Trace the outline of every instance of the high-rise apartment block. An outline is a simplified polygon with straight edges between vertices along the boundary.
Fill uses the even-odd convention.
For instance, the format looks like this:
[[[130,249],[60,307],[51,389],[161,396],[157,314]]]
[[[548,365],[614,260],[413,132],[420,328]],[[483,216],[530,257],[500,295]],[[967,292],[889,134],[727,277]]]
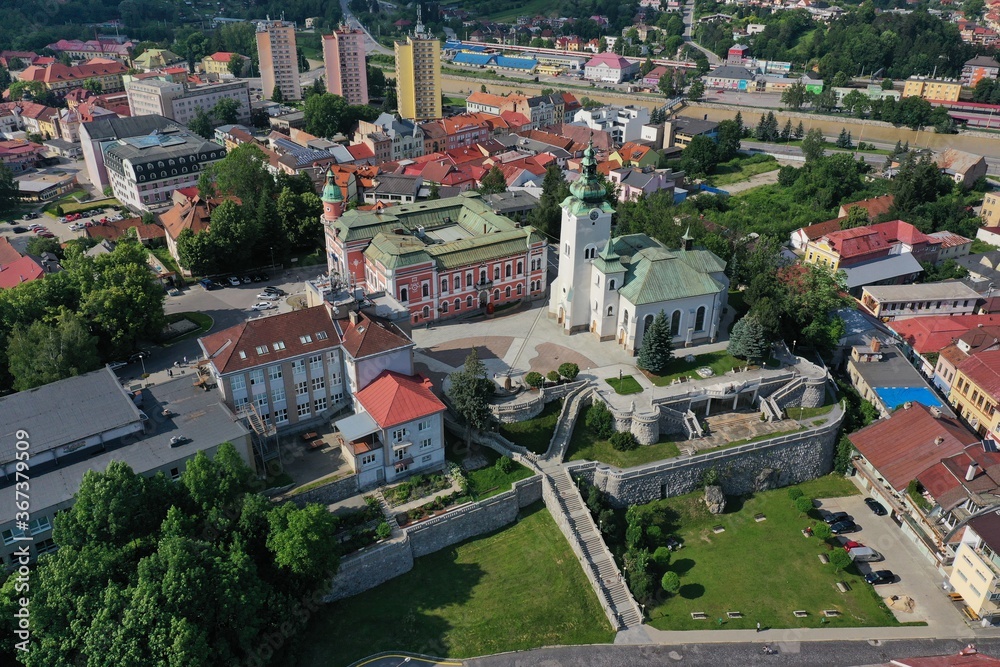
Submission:
[[[364,39],[366,35],[360,30],[355,30],[342,26],[332,34],[323,36],[323,54],[325,66],[327,92],[341,96],[350,104],[355,105],[367,104],[369,100],[368,93]]]
[[[407,37],[406,43],[395,42],[396,79],[398,110],[402,118],[418,121],[442,118],[442,97],[440,51],[440,41],[431,35],[425,33],[422,23],[418,18],[415,33]]]
[[[302,99],[299,77],[294,23],[289,22],[268,20],[257,23],[256,32],[259,66],[261,74],[263,96],[270,100],[273,96],[275,87],[279,88],[283,100],[298,100]]]

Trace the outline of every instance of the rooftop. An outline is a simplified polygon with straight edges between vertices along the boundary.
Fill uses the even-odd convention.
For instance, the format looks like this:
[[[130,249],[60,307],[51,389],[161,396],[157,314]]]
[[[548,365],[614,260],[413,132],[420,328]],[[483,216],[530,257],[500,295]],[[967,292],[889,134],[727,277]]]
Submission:
[[[974,354],[957,365],[957,370],[963,374],[983,392],[995,399],[1000,399],[1000,350],[986,350]]]
[[[346,322],[337,320],[337,325],[342,331],[343,348],[355,360],[414,345],[412,340],[397,326],[388,320],[381,317],[370,315],[366,313],[354,311]]]
[[[382,429],[386,429],[443,411],[447,408],[433,393],[430,381],[419,375],[409,376],[390,371],[384,371],[368,385],[354,394],[357,401]]]
[[[909,285],[892,285],[870,286],[863,288],[867,293],[880,302],[931,300],[978,300],[980,294],[960,281],[944,281],[942,282],[928,283]]]

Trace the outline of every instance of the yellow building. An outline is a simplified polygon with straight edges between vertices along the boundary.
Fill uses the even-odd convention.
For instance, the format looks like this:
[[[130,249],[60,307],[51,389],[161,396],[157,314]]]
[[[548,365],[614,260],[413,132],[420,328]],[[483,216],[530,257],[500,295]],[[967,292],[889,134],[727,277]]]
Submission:
[[[424,34],[422,25],[418,20],[416,36],[408,36],[405,43],[395,41],[396,82],[398,110],[403,119],[418,121],[442,118],[442,96],[440,50],[440,42],[435,38]]]
[[[1000,196],[996,193],[985,193],[980,215],[985,226],[1000,226]]]
[[[961,89],[961,84],[958,80],[944,79],[932,79],[924,77],[912,77],[905,82],[902,97],[918,96],[927,100],[948,101],[954,102],[959,100]]]
[[[241,64],[239,72],[246,68],[249,58],[236,53],[222,52],[221,51],[202,58],[202,67],[204,72],[208,74],[227,75],[232,73],[230,62],[233,59],[238,59]]]
[[[993,511],[969,520],[956,553],[949,583],[956,593],[962,597],[966,615],[972,620],[987,619],[993,623],[1000,615],[1000,522],[1000,516]]]
[[[973,355],[958,364],[948,400],[954,407],[956,412],[963,418],[981,435],[999,428],[1000,416],[997,412],[997,406],[1000,401],[1000,351],[984,351]]]

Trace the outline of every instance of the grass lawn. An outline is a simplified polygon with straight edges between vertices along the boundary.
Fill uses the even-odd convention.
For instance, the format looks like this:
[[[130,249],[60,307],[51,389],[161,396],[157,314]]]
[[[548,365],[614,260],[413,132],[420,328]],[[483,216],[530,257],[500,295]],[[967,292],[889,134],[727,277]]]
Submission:
[[[733,356],[724,351],[719,351],[696,356],[693,362],[686,362],[683,356],[676,356],[671,361],[667,373],[660,376],[646,373],[647,378],[657,386],[669,385],[675,379],[686,376],[695,379],[703,379],[695,372],[697,368],[708,367],[712,369],[716,376],[720,376],[733,369],[747,365],[746,361]],[[683,354],[683,350],[679,353],[675,351],[675,355]]]
[[[175,272],[179,277],[180,273],[180,269],[173,257],[170,255],[169,250],[165,247],[160,247],[156,248],[149,248],[150,252],[169,270]]]
[[[56,206],[62,206],[64,214],[100,209],[116,206],[121,206],[120,202],[115,198],[107,198],[92,200],[83,202],[79,202],[71,195],[82,194],[86,194],[84,191],[80,190],[69,194],[58,200],[49,203],[44,207],[46,212],[54,214]]]
[[[465,107],[466,103],[466,99],[461,97],[455,97],[452,96],[443,98],[443,104],[460,107]]]
[[[544,454],[547,450],[554,432],[563,403],[562,398],[546,404],[542,412],[537,416],[526,421],[503,424],[499,424],[499,430],[501,435],[516,444],[520,445],[537,454]]]
[[[533,16],[539,14],[544,14],[551,9],[551,3],[546,0],[520,0],[522,1],[496,3],[496,11],[483,16],[497,22],[512,22],[519,16]]]
[[[577,421],[568,449],[568,460],[587,460],[598,461],[621,468],[625,468],[675,457],[681,453],[674,442],[663,439],[657,444],[641,445],[632,451],[621,451],[614,449],[608,440],[602,439],[594,432],[586,428],[584,422],[585,410]]]
[[[212,317],[203,313],[195,312],[182,312],[166,315],[166,321],[169,325],[180,321],[186,319],[198,325],[198,328],[178,337],[170,339],[163,344],[166,346],[172,345],[178,342],[202,335],[212,328],[214,321]]]
[[[416,560],[413,570],[363,594],[321,607],[301,636],[302,644],[296,662],[303,667],[339,667],[380,651],[408,651],[457,658],[528,649],[548,645],[610,643],[614,637],[592,589],[564,537],[540,502],[524,510],[524,517],[517,524],[485,537],[479,537]]]
[[[509,490],[514,482],[533,476],[531,470],[515,462],[510,472],[505,474],[496,469],[495,464],[500,457],[498,453],[486,447],[481,447],[477,453],[484,457],[488,462],[488,466],[465,473],[468,480],[468,497],[459,502],[482,500]],[[446,459],[460,465],[464,459],[465,445],[462,440],[449,434],[446,439]]]
[[[744,181],[759,174],[777,170],[780,166],[774,158],[763,161],[749,162],[744,158],[736,158],[728,162],[717,165],[715,171],[707,180],[710,185],[718,187]]]
[[[838,574],[831,564],[821,564],[817,556],[835,548],[814,537],[803,538],[801,529],[816,522],[795,510],[786,489],[777,489],[745,499],[727,498],[726,513],[712,516],[703,504],[701,492],[650,503],[643,509],[665,533],[679,535],[685,546],[674,554],[670,569],[678,573],[682,584],[679,594],[650,609],[651,624],[657,628],[675,630],[720,628],[715,618],[726,618],[726,611],[741,611],[744,619],[727,619],[721,627],[728,629],[751,629],[759,622],[764,628],[820,627],[823,609],[838,609],[842,614],[821,625],[840,627],[895,625],[899,624],[854,568]],[[842,477],[833,475],[799,485],[807,497],[834,497],[857,493],[855,486]],[[710,621],[692,620],[691,612],[706,612]],[[845,581],[852,590],[841,594],[836,587],[836,582]],[[793,610],[807,610],[809,617],[793,617]],[[753,517],[762,512],[767,520],[757,523]],[[725,532],[714,534],[713,526],[724,526]]]
[[[625,395],[643,392],[641,385],[631,375],[627,375],[620,378],[609,378],[605,380],[608,384],[612,386],[618,394]]]

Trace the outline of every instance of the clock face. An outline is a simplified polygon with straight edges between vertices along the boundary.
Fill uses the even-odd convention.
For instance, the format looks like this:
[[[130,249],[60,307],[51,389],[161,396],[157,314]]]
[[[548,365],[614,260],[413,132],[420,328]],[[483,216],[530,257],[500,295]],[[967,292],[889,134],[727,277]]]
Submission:
[[[592,209],[590,212],[589,216],[592,221],[596,221],[600,216],[600,210],[596,209]]]

